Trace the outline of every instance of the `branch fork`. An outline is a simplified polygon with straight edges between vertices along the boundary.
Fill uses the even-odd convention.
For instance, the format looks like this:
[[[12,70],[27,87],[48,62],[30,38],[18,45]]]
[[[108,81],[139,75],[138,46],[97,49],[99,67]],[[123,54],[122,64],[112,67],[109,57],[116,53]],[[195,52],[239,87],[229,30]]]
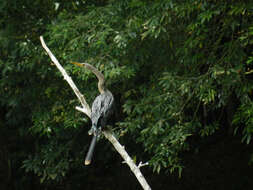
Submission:
[[[141,161],[138,166],[138,168],[142,168],[141,167],[149,165],[149,163],[148,162],[144,163],[141,162],[143,161]]]

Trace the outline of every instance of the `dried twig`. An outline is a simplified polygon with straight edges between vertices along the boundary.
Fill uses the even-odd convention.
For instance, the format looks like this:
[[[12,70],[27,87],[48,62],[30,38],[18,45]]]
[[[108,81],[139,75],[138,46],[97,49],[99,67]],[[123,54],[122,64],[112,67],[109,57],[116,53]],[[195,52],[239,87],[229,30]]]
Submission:
[[[104,136],[110,141],[118,152],[129,166],[131,170],[135,175],[138,180],[142,186],[144,190],[151,190],[151,189],[141,172],[139,168],[142,166],[147,165],[147,163],[145,164],[140,163],[138,167],[135,164],[128,154],[125,150],[125,149],[118,141],[113,134],[109,131],[103,131]],[[51,59],[53,63],[54,63],[62,74],[64,78],[68,83],[71,87],[82,105],[82,107],[76,107],[77,110],[82,112],[86,114],[90,119],[91,115],[91,110],[84,97],[80,92],[71,78],[66,72],[65,70],[60,64],[56,58],[50,50],[46,45],[42,36],[41,35],[40,39],[42,46],[45,50]]]
[[[141,162],[143,161],[141,161],[138,166],[138,168],[142,168],[141,167],[149,165],[149,163],[148,162],[144,163]]]

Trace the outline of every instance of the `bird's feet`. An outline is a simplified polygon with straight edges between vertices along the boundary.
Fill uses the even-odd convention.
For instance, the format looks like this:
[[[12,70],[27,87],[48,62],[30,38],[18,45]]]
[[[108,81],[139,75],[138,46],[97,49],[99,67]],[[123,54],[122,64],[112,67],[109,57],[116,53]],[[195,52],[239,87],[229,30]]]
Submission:
[[[101,131],[101,127],[98,128],[94,126],[92,126],[90,130],[88,132],[89,136],[90,135],[98,136],[99,137],[101,133],[102,129]]]
[[[96,132],[97,128],[94,126],[92,126],[88,132],[89,135],[94,135]]]
[[[95,135],[99,137],[100,137],[100,136],[102,132],[101,127],[98,127],[97,131],[96,129],[96,134]]]

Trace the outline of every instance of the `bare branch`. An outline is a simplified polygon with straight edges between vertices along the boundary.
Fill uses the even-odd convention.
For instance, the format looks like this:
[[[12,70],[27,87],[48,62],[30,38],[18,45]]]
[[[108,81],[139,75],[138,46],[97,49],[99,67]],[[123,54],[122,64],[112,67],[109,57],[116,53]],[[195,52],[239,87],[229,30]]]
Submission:
[[[76,106],[75,109],[85,114],[86,114],[86,109],[82,108],[83,107]]]
[[[141,172],[139,168],[140,167],[137,167],[131,158],[125,150],[124,148],[117,140],[112,134],[112,133],[107,131],[103,131],[103,133],[108,140],[112,143],[114,147],[122,157],[128,165],[133,173],[134,173],[139,182],[142,186],[144,190],[151,190],[151,189]]]
[[[64,78],[68,83],[71,87],[81,103],[83,107],[83,111],[89,118],[91,115],[91,110],[84,97],[80,92],[73,81],[71,77],[67,74],[65,70],[61,65],[53,54],[50,50],[46,45],[42,36],[40,36],[40,39],[42,46],[45,50],[51,59],[52,61],[57,67],[62,74]]]

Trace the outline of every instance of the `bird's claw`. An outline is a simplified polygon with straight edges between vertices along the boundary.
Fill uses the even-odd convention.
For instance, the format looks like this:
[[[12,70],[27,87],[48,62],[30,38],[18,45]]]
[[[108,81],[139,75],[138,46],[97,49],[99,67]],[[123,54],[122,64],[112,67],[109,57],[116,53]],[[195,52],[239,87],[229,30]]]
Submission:
[[[99,137],[101,133],[102,129],[101,131],[101,127],[97,128],[93,126],[94,127],[90,127],[92,128],[88,131],[89,136],[90,135],[98,136]]]
[[[96,133],[95,135],[99,137],[100,136],[102,132],[101,127],[100,127],[96,130],[95,134]]]
[[[95,134],[97,129],[95,128],[97,127],[92,126],[90,130],[88,132],[89,135],[94,135]]]

